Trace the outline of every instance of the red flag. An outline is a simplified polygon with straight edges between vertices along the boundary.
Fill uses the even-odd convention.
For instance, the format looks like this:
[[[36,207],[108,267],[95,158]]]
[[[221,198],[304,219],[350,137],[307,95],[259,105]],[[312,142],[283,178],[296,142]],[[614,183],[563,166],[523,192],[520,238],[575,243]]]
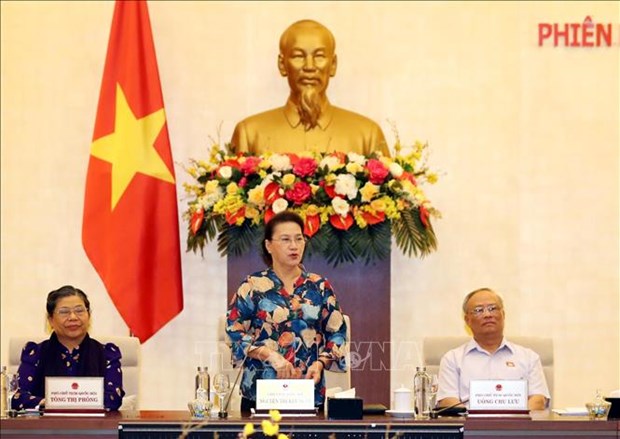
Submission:
[[[132,332],[143,342],[147,340],[183,309],[179,235],[175,177],[160,82],[146,1],[116,1],[105,67],[102,82],[86,183],[82,238],[85,251],[102,280],[115,305]]]

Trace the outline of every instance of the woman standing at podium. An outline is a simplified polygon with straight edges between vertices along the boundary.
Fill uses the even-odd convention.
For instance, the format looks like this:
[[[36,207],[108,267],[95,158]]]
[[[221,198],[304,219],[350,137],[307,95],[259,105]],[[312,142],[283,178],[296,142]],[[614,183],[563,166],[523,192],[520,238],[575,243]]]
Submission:
[[[53,331],[49,339],[40,343],[28,342],[22,350],[21,361],[18,371],[19,375],[19,389],[12,398],[12,409],[33,408],[44,403],[45,376],[57,376],[104,377],[104,407],[109,410],[117,410],[121,405],[125,393],[122,389],[121,353],[118,347],[110,342],[104,345],[88,336],[91,314],[90,303],[85,293],[80,289],[67,285],[48,293],[46,306],[48,322]]]
[[[233,297],[228,309],[226,330],[231,342],[234,366],[245,368],[240,386],[242,396],[241,411],[246,412],[255,407],[256,395],[256,383],[258,379],[287,379],[302,378],[313,379],[315,383],[315,406],[322,405],[325,395],[323,370],[329,368],[346,370],[344,353],[346,342],[346,326],[340,306],[328,280],[317,274],[307,272],[301,262],[304,254],[306,239],[303,233],[303,219],[293,212],[284,211],[274,216],[265,226],[264,239],[262,243],[263,259],[269,268],[249,275],[242,283]]]

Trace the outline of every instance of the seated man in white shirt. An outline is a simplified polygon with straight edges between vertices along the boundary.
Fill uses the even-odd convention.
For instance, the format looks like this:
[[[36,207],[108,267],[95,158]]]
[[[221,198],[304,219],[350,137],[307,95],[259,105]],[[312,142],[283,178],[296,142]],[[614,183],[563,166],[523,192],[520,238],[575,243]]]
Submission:
[[[503,336],[505,316],[502,297],[486,287],[469,293],[465,298],[463,304],[464,321],[473,333],[473,339],[466,343],[446,353],[441,359],[439,373],[439,387],[437,397],[439,407],[448,407],[469,400],[469,385],[471,380],[488,379],[526,379],[528,383],[528,409],[533,410],[544,410],[548,404],[550,396],[539,355],[530,349],[512,343]]]

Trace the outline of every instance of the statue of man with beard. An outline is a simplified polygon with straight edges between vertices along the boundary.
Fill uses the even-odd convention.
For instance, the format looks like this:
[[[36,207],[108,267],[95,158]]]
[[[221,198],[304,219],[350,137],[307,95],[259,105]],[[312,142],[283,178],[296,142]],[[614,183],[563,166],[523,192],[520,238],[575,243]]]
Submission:
[[[280,52],[278,56],[278,68],[281,75],[287,78],[290,89],[290,94],[285,106],[248,117],[237,124],[231,142],[234,151],[260,154],[268,151],[277,153],[306,151],[327,152],[336,151],[357,153],[367,155],[377,150],[387,156],[389,153],[383,132],[377,123],[361,115],[331,105],[326,94],[330,78],[335,75],[337,66],[337,57],[335,53],[335,40],[331,32],[323,25],[313,20],[302,20],[294,23],[285,30],[280,39]]]

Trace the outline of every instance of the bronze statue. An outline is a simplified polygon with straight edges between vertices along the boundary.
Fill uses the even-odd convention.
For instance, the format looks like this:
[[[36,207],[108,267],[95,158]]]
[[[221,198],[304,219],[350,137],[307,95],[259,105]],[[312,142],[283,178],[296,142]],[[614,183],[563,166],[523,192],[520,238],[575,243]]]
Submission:
[[[282,76],[287,77],[290,90],[289,98],[284,106],[248,117],[236,125],[231,142],[234,151],[259,154],[269,151],[279,153],[309,151],[326,152],[331,151],[354,152],[367,155],[374,151],[379,151],[385,155],[389,153],[383,132],[377,123],[361,115],[331,105],[326,94],[330,78],[335,75],[337,66],[337,56],[335,52],[335,40],[331,32],[323,25],[313,20],[302,20],[294,23],[285,30],[280,39],[280,52],[278,58],[278,68]]]

